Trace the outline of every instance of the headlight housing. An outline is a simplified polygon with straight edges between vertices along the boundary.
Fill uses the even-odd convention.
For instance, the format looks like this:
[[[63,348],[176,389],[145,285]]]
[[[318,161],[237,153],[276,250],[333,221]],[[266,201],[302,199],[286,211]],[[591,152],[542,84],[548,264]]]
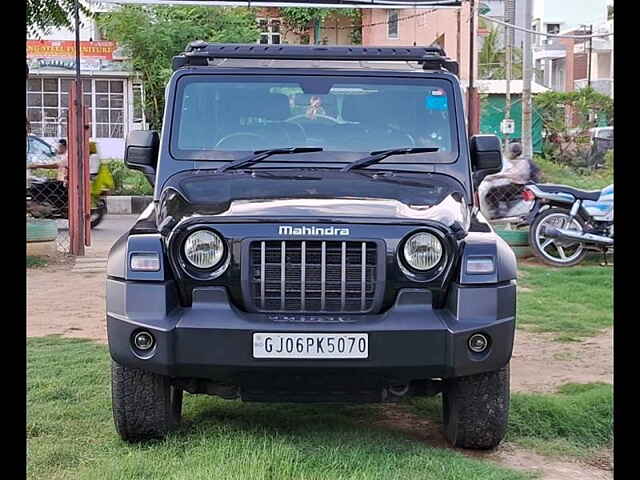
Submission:
[[[432,269],[439,264],[443,256],[443,247],[441,242],[437,236],[428,232],[419,232],[414,234],[405,241],[403,251],[405,260],[408,266],[415,270],[424,272]]]
[[[215,233],[209,230],[197,230],[189,235],[185,240],[183,249],[186,260],[194,267],[201,269],[211,269],[220,263],[224,255],[224,245],[221,237]]]

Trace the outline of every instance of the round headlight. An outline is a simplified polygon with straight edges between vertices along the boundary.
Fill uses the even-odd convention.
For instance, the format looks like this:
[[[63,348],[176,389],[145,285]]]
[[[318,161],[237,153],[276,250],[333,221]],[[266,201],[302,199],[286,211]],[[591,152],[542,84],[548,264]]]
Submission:
[[[220,262],[223,256],[224,250],[222,239],[216,234],[207,230],[199,230],[188,236],[184,245],[184,253],[187,260],[194,266],[201,269],[208,269],[213,267]]]
[[[439,239],[433,234],[426,232],[420,232],[411,236],[404,244],[404,257],[409,266],[417,270],[426,271],[436,266],[440,261],[442,257],[443,251],[442,245]]]

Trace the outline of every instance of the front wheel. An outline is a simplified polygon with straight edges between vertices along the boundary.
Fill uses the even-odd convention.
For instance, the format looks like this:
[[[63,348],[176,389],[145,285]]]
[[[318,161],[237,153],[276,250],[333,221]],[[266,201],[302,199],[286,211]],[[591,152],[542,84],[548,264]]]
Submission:
[[[95,228],[101,223],[105,216],[107,211],[106,202],[103,198],[99,198],[96,202],[96,206],[91,209],[90,222],[91,220],[91,228]]]
[[[473,449],[488,449],[496,447],[502,440],[506,432],[510,399],[509,381],[510,379],[509,364],[497,371],[446,380],[443,395],[443,421],[445,433],[448,439],[455,447]]]
[[[112,405],[114,420],[117,432],[123,440],[130,442],[142,441],[157,438],[162,438],[178,425],[181,419],[183,390],[172,386],[168,377],[155,374],[138,369],[125,367],[112,360]]]
[[[583,245],[579,242],[574,240],[565,240],[553,238],[547,238],[545,235],[545,227],[553,227],[563,229],[574,230],[578,232],[583,232],[586,227],[585,223],[577,216],[571,219],[569,211],[559,208],[549,208],[536,217],[529,228],[529,243],[535,255],[548,265],[560,267],[567,267],[579,264],[584,258],[587,252]]]

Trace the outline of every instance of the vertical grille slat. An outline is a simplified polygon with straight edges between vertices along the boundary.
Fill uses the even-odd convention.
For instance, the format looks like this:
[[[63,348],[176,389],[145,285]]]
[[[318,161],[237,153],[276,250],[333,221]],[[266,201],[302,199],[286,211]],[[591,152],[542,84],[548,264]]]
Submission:
[[[346,291],[346,242],[343,241],[341,245],[341,305],[341,311],[345,311]]]
[[[321,311],[325,311],[326,301],[326,242],[322,241],[321,260]]]
[[[265,307],[265,288],[266,284],[265,271],[266,256],[265,249],[265,241],[262,241],[261,243],[260,278],[260,285],[261,293],[260,291],[261,308],[264,309]]]
[[[371,241],[349,241],[307,240],[261,240],[252,242],[249,248],[249,259],[248,266],[250,270],[248,300],[256,310],[267,312],[360,313],[369,312],[374,306],[377,288],[378,259],[376,243]]]
[[[366,300],[366,252],[367,254],[366,247],[366,242],[362,242],[361,249],[361,310],[365,310]]]
[[[301,310],[304,311],[306,307],[306,297],[305,299],[306,291],[306,242],[302,240],[301,257]]]
[[[281,309],[285,311],[286,293],[286,242],[282,240],[281,245],[281,265],[280,269],[281,285],[280,297],[281,301]]]

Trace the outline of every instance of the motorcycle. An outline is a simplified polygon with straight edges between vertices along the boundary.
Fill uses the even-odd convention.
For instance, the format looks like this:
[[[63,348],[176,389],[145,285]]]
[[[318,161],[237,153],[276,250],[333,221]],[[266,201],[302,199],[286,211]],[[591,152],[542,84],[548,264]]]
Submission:
[[[602,251],[606,264],[606,254],[612,251],[614,243],[613,212],[613,185],[594,191],[586,191],[562,185],[546,184],[527,184],[523,193],[523,200],[535,202],[526,220],[529,225],[529,243],[534,253],[545,263],[553,266],[564,267],[577,265],[583,260],[588,251]]]
[[[68,189],[60,181],[39,177],[32,177],[27,188],[26,196],[27,204],[27,213],[36,218],[59,219],[68,219]],[[101,190],[95,193],[92,187],[92,203],[90,216],[91,228],[94,228],[100,224],[107,212],[106,197],[107,190]]]

